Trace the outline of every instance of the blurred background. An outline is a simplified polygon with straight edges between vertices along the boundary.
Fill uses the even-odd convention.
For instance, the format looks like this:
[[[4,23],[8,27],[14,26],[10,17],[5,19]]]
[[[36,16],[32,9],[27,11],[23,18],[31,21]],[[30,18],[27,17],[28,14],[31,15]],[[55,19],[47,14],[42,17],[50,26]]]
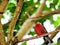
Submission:
[[[16,24],[14,32],[14,36],[16,34],[19,29],[20,29],[22,25],[28,18],[29,17],[25,14],[28,13],[30,17],[37,9],[40,5],[40,2],[41,4],[43,0],[39,1],[41,0],[24,0],[24,4],[21,14],[20,12],[21,16],[20,15],[19,19]],[[5,36],[7,34],[7,30],[9,26],[9,23],[11,19],[14,15],[13,16],[16,6],[16,0],[10,0],[8,5],[7,6],[7,7],[3,16],[1,20],[2,23],[4,28]],[[40,23],[44,25],[44,26],[48,32],[54,31],[60,24],[60,14],[55,14],[55,15],[47,17],[44,18],[39,20]],[[59,9],[60,7],[60,0],[47,0],[46,5],[44,7],[43,11],[52,11],[50,10],[54,11],[55,9]],[[19,45],[40,45],[44,42],[43,37],[37,39],[31,40],[24,42],[19,43]],[[35,28],[31,27],[30,32],[23,37],[23,38],[27,38],[31,37],[36,36],[36,32],[35,34],[34,29]],[[60,31],[53,39],[55,45],[57,45],[57,40],[60,36]],[[1,0],[0,1],[1,3]],[[4,27],[4,25],[5,25],[5,26]]]

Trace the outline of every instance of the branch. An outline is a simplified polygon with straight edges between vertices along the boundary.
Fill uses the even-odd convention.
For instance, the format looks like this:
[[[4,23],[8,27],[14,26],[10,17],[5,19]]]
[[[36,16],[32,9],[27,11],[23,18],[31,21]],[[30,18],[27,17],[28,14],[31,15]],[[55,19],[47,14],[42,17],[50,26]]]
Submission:
[[[51,16],[55,14],[60,14],[60,9],[58,9],[54,11],[44,12],[43,11],[42,16],[30,18],[31,20],[32,18],[34,22],[35,21],[39,19],[44,18],[48,16]],[[50,38],[53,39],[58,32],[57,32],[53,34],[51,34]],[[45,45],[45,41],[44,43],[41,45]],[[57,27],[57,29],[58,29],[58,28]]]
[[[32,19],[28,19],[28,20],[26,20],[26,22],[24,22],[24,24],[22,25],[21,29],[18,32],[16,36],[18,38],[18,40],[21,40],[23,36],[29,31],[29,28],[35,23],[30,21],[32,21]],[[33,15],[31,17],[33,17],[33,16],[39,16],[39,13],[41,15],[43,9],[43,7],[46,1],[46,0],[44,0],[44,2],[40,5],[40,7],[38,8],[37,13],[35,13],[35,15]],[[40,9],[41,9],[41,10]],[[36,15],[37,14],[37,15]]]
[[[4,13],[5,10],[9,0],[4,0],[0,5],[0,18],[1,18],[3,13]]]
[[[50,38],[53,39],[56,35],[58,32],[55,32],[57,33],[51,34]],[[60,24],[56,29],[56,30],[60,29]]]
[[[60,14],[60,9],[58,9],[54,11],[44,12],[43,12],[41,16],[37,17],[33,17],[29,19],[32,19],[39,18],[43,18],[49,16],[51,16],[55,14]],[[53,33],[55,34],[51,34],[50,39],[51,37],[51,39],[55,37],[55,36],[58,32]],[[56,30],[58,30],[60,27],[59,25]]]
[[[31,18],[32,17],[28,16],[29,19],[36,19],[37,18],[38,21],[38,19],[43,17],[44,18],[48,16],[51,16],[55,14],[60,14],[60,9],[55,9],[57,10],[46,12],[42,12],[42,15],[37,17],[33,17]],[[3,24],[3,27],[8,24],[10,23],[10,21],[5,24]],[[22,18],[18,20],[24,21],[24,19]],[[24,14],[27,15],[29,14]],[[24,15],[24,17],[25,17],[25,16]]]
[[[3,28],[1,23],[1,19],[3,15],[3,13],[5,10],[8,3],[8,0],[4,0],[0,5],[0,13],[1,11],[0,16],[0,45],[6,45],[5,36],[4,35]]]
[[[30,12],[40,0],[37,1],[37,2],[27,7],[27,10],[23,17],[18,20],[21,22],[22,22],[26,20],[25,17],[29,18],[30,16]],[[18,1],[19,0],[17,0],[17,1]]]
[[[60,9],[57,9],[57,10],[46,13],[42,13],[47,16],[44,17],[55,14],[60,14]],[[51,34],[50,38],[53,39],[56,35],[58,32],[57,32],[53,34]],[[56,28],[56,30],[60,28],[60,26]],[[45,45],[45,41],[44,43],[41,45]]]
[[[53,39],[56,35],[58,32],[53,33],[55,34],[51,34],[50,39]],[[56,30],[60,29],[60,25],[55,29]],[[45,42],[41,45],[46,45]]]
[[[36,16],[36,17],[41,15],[43,10],[43,8],[46,2],[46,0],[44,0],[44,1],[38,9],[35,14]]]
[[[22,18],[18,19],[18,20],[22,22],[22,21],[26,21],[25,20],[26,15],[29,19],[30,16],[29,13],[31,9],[35,7],[35,6],[40,0],[37,1],[37,2],[32,5],[28,7],[27,6],[28,10],[27,11]],[[4,27],[11,22],[11,18],[7,23],[3,24],[3,28]],[[0,12],[1,15],[3,12]],[[16,1],[19,2],[19,0]]]
[[[18,19],[20,22],[25,21],[25,19],[26,15],[29,19],[30,15],[29,13],[31,9],[35,7],[35,6],[40,0],[37,1],[37,2],[32,5],[31,4],[28,8],[27,6],[28,10],[27,11],[22,18]],[[8,22],[4,24],[3,23],[3,27],[4,27],[12,21],[10,19],[9,22]],[[16,1],[19,2],[19,0]],[[2,12],[0,12],[0,13],[4,13]]]
[[[19,40],[21,41],[17,40],[16,41],[17,38],[15,36],[15,42],[15,43],[24,42],[22,41],[27,41],[39,38],[43,37],[47,35],[53,34],[57,32],[60,32],[60,28],[56,30],[45,34],[38,36],[31,37],[29,38]]]
[[[51,16],[55,14],[60,14],[60,9],[55,9],[57,10],[47,12],[43,12],[41,16],[31,17],[33,18],[30,17],[29,19],[33,19],[33,22],[35,19],[35,21],[39,19],[44,18],[48,16]]]
[[[12,39],[14,30],[15,25],[20,13],[23,5],[23,1],[25,0],[20,0],[18,4],[17,5],[14,15],[14,16],[11,21],[9,27],[7,37],[8,39],[6,40],[10,41]]]

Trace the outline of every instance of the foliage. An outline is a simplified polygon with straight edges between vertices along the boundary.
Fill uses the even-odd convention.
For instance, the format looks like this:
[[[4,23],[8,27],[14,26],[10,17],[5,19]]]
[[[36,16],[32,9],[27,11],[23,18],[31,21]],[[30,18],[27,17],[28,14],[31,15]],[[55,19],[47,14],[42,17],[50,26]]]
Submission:
[[[38,6],[41,4],[39,2],[38,3],[34,2],[34,0],[30,0],[29,2],[28,0],[24,0],[24,5],[23,5],[22,11],[19,18],[18,21],[16,22],[16,26],[15,27],[16,30],[19,30],[21,25],[22,26],[22,25],[25,22],[25,20],[27,20],[28,18],[27,16],[25,16],[25,12],[29,12],[30,15],[32,15],[36,10],[39,7],[34,6],[32,9],[29,10],[29,6],[33,6],[34,4]],[[48,0],[49,3],[50,3],[50,6],[49,7],[47,5],[44,6],[44,9],[43,9],[44,11],[50,11],[53,8],[53,9],[57,9],[55,7],[59,3],[58,8],[60,7],[60,0],[53,0],[53,2],[51,3],[52,0]],[[57,20],[55,21],[53,20],[53,16],[50,16],[39,20],[39,22],[41,22],[43,24],[47,19],[50,20],[51,23],[54,24],[55,27],[57,27],[59,23],[60,17],[57,17]],[[16,6],[14,3],[9,2],[9,4],[8,3],[7,10],[6,10],[7,11],[7,10],[10,10],[11,13],[11,16],[13,16]],[[31,35],[34,35],[35,33],[34,32],[30,32],[29,34],[31,33]],[[4,31],[6,32],[6,27],[4,27]],[[19,19],[24,19],[21,21]],[[16,0],[15,0],[16,1]],[[36,3],[36,4],[35,3]],[[4,18],[4,17],[3,17]]]
[[[27,45],[27,43],[25,42],[23,42],[22,45]]]
[[[0,0],[0,5],[2,1],[3,0]]]
[[[35,4],[35,2],[33,1],[35,0],[31,0],[27,1],[29,0],[24,0],[24,4],[22,10],[22,12],[21,12],[19,17],[17,21],[15,26],[15,30],[17,30],[18,31],[21,27],[22,25],[28,18],[25,13],[28,12],[30,16],[34,13],[35,13],[35,12],[40,5],[40,2],[37,3]],[[55,10],[56,9],[56,5],[57,5],[59,9],[60,7],[60,0],[48,0],[49,4],[50,2],[49,8],[46,4],[44,7],[43,11],[49,11],[53,9]],[[51,24],[55,24],[54,25],[56,28],[60,23],[59,24],[60,21],[60,17],[58,16],[56,21],[53,20],[53,16],[48,16],[50,17],[46,17],[44,18],[39,20],[39,22],[43,24],[47,19],[50,20]],[[7,7],[6,11],[9,10],[10,10],[11,14],[11,16],[15,16],[13,15],[16,8],[16,5],[13,3],[9,2],[8,6]],[[8,23],[5,27],[4,25],[4,31],[5,35],[8,34],[6,33],[9,25]],[[34,36],[35,34],[34,30],[33,33],[31,30],[28,35],[30,35]],[[34,8],[33,6],[31,10],[29,7],[34,5],[34,3],[35,5]],[[27,45],[26,42],[23,42],[22,45]],[[14,32],[14,36],[16,33],[18,32]],[[20,19],[23,19],[21,22]],[[38,7],[36,7],[37,4]],[[57,45],[59,44],[54,44]],[[15,1],[17,0],[13,0]],[[0,1],[1,3],[1,0]],[[52,1],[52,2],[51,3],[51,1]],[[59,5],[58,6],[58,4],[59,4]],[[4,19],[4,16],[3,17]]]
[[[60,17],[58,16],[56,21],[55,21],[52,23],[56,26],[55,27],[59,26],[57,25],[60,24],[59,21],[60,23]]]
[[[11,10],[9,11],[12,13],[12,17],[14,13],[16,7],[14,3],[9,3],[7,7],[7,10]]]
[[[60,43],[56,42],[58,43],[54,43],[54,45],[60,45]]]

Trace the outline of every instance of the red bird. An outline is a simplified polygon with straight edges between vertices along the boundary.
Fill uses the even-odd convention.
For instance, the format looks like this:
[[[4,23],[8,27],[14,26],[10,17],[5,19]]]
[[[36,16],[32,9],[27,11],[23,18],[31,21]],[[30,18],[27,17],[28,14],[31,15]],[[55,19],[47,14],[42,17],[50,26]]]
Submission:
[[[42,35],[47,33],[47,32],[43,25],[38,22],[37,23],[34,28],[37,35]],[[49,35],[45,36],[44,35],[44,40],[48,41],[46,43],[46,45],[49,43],[53,43],[53,41],[47,36]]]

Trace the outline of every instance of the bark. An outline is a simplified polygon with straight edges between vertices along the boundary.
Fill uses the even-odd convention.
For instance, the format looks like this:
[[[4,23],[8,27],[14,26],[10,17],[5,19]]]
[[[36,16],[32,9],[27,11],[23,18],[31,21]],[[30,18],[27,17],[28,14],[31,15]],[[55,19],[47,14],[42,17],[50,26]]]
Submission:
[[[9,43],[11,43],[11,39],[12,39],[15,26],[16,22],[17,21],[21,11],[23,5],[23,1],[25,0],[20,0],[18,4],[17,5],[14,15],[14,16],[11,21],[9,27],[7,36],[8,44],[12,45]]]
[[[0,22],[0,45],[6,45],[5,38],[2,26],[1,21]]]
[[[3,28],[1,23],[1,19],[3,15],[4,10],[5,10],[8,3],[8,0],[4,0],[0,5],[0,13],[1,11],[0,18],[0,45],[6,45],[5,36],[4,35]]]
[[[0,12],[4,13],[5,10],[9,0],[4,0],[0,5]],[[2,16],[2,14],[0,14],[0,19]]]

